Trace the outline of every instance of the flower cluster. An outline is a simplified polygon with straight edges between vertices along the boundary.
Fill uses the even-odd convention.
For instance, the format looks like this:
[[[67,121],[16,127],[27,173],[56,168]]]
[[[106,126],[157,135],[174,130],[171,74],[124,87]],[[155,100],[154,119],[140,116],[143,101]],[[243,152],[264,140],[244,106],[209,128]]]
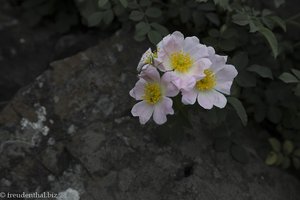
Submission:
[[[172,98],[181,93],[182,98],[182,103],[186,105],[192,105],[197,101],[199,105],[205,109],[210,109],[214,106],[221,108],[225,107],[227,100],[223,94],[230,95],[230,90],[233,80],[237,75],[237,71],[233,65],[226,64],[227,56],[221,56],[216,54],[214,48],[206,46],[200,43],[198,38],[194,36],[184,38],[182,33],[177,31],[165,37],[158,44],[155,53],[150,48],[144,53],[138,65],[137,69],[139,73],[139,79],[130,93],[131,96],[140,102],[134,105],[131,111],[133,116],[138,116],[141,124],[145,124],[153,115],[153,120],[158,124],[164,124],[167,120],[166,114],[174,114]]]

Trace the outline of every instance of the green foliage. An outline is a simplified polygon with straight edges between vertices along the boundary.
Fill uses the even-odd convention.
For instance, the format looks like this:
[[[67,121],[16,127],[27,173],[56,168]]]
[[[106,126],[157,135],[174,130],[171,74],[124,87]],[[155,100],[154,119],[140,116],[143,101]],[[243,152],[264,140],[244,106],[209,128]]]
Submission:
[[[288,140],[283,141],[283,143],[279,143],[281,142],[275,138],[269,138],[269,143],[271,147],[271,149],[269,153],[266,158],[265,162],[267,165],[271,165],[280,166],[284,169],[286,169],[293,166],[296,169],[300,169],[300,149],[295,149],[294,143],[292,141]]]

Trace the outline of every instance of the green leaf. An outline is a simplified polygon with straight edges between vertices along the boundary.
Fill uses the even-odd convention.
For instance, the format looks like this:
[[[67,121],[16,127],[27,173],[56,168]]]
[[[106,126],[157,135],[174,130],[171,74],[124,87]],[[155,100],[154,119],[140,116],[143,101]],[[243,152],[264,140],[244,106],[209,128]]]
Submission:
[[[126,8],[128,7],[128,1],[126,0],[119,0],[123,7]]]
[[[290,70],[295,74],[298,79],[300,79],[300,70],[294,69],[294,68]]]
[[[235,79],[238,85],[242,87],[249,88],[247,87],[252,87],[256,86],[256,78],[252,73],[245,71],[240,71],[238,75]]]
[[[281,165],[284,160],[284,157],[282,153],[277,153],[277,160],[275,164],[278,166]]]
[[[97,26],[101,21],[103,17],[103,13],[101,12],[96,12],[94,13],[89,16],[88,16],[87,20],[88,26],[93,27],[93,26]]]
[[[105,6],[105,4],[109,1],[107,0],[98,0],[98,5],[100,8]]]
[[[144,15],[145,14],[139,11],[135,10],[131,12],[129,16],[129,20],[130,19],[134,21],[139,21],[143,19]]]
[[[294,144],[289,140],[285,140],[283,144],[283,153],[284,151],[285,155],[288,155],[292,153],[294,149]]]
[[[232,62],[238,69],[242,69],[244,68],[248,65],[249,61],[248,54],[245,52],[237,52],[234,56],[233,55]]]
[[[265,163],[265,164],[270,165],[274,165],[277,161],[278,157],[276,153],[272,151],[272,152],[269,153],[266,158]]]
[[[274,3],[277,9],[279,7],[286,2],[284,1],[286,0],[274,0]]]
[[[234,22],[236,24],[243,26],[248,25],[250,23],[249,16],[247,14],[243,13],[238,13],[232,16],[233,23]]]
[[[275,56],[275,59],[278,55],[278,43],[276,38],[272,31],[266,28],[262,27],[258,30],[264,37],[265,37],[269,44],[272,50],[274,58]]]
[[[260,76],[264,78],[268,78],[273,79],[272,71],[268,68],[263,66],[257,65],[253,65],[251,66],[246,70],[257,73]]]
[[[299,81],[295,76],[287,72],[285,72],[279,76],[279,80],[280,78],[283,82],[288,83],[298,83]]]
[[[162,15],[162,11],[158,8],[154,7],[149,7],[148,9],[147,7],[145,14],[149,17],[156,18],[161,16]]]
[[[149,0],[141,0],[140,2],[140,6],[145,7],[146,7],[150,6],[152,2]]]
[[[143,41],[147,38],[146,37],[145,35],[139,35],[135,34],[134,39],[139,42]]]
[[[106,10],[103,14],[103,19],[104,23],[108,25],[112,23],[110,22],[112,22],[114,18],[114,14],[112,10]]]
[[[243,125],[246,126],[248,121],[248,117],[245,109],[241,102],[237,98],[233,97],[227,97],[228,102],[233,106],[241,120]]]
[[[281,143],[276,138],[272,137],[268,139],[268,141],[271,146],[273,150],[274,151],[279,153],[281,150]]]
[[[154,22],[150,24],[154,29],[161,33],[162,36],[164,36],[168,34],[169,34],[169,32],[167,28],[155,22]]]
[[[244,163],[245,164],[249,162],[249,155],[247,151],[246,152],[245,148],[239,145],[235,144],[234,143],[231,147],[231,154],[233,158],[237,161],[241,163]]]
[[[162,39],[162,35],[157,31],[153,30],[150,30],[147,35],[149,40],[151,40],[149,41],[155,45]]]
[[[277,16],[271,16],[270,19],[285,31],[286,31],[286,24],[284,20]]]
[[[136,34],[138,35],[142,35],[140,36],[145,35],[151,30],[151,29],[150,25],[148,23],[142,22],[138,22],[140,23],[136,24],[135,29],[136,27]]]
[[[220,24],[220,21],[218,15],[214,13],[207,13],[205,16],[207,17],[209,21],[217,26],[221,25]]]

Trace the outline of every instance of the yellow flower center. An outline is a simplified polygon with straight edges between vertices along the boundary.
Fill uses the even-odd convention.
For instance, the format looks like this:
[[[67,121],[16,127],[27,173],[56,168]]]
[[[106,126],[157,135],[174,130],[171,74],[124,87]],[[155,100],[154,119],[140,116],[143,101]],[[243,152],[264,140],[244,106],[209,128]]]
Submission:
[[[200,91],[207,91],[213,89],[216,84],[215,74],[211,70],[207,69],[205,70],[204,71],[205,77],[202,79],[196,82],[196,89],[198,89]]]
[[[180,52],[176,52],[172,54],[171,53],[170,59],[171,65],[173,69],[181,73],[185,73],[186,72],[191,68],[193,64],[193,60],[189,54],[181,51]]]
[[[158,103],[161,99],[162,97],[162,93],[160,85],[157,83],[147,83],[144,89],[144,95],[143,99],[148,103],[153,105],[154,104]]]

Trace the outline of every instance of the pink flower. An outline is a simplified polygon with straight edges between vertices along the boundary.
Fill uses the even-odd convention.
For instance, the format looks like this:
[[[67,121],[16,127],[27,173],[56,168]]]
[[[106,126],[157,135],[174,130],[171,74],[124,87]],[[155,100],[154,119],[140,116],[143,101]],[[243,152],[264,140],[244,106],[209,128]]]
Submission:
[[[196,82],[196,80],[205,76],[204,71],[212,64],[208,58],[208,50],[206,46],[199,43],[198,38],[194,36],[184,38],[183,34],[177,31],[165,37],[157,46],[158,50],[157,53],[157,57],[156,61],[160,64],[157,66],[162,72],[171,71],[173,82],[179,89],[189,88],[193,86]]]
[[[209,59],[211,60],[212,64],[210,68],[204,70],[205,77],[197,80],[193,88],[186,90],[182,90],[182,102],[185,104],[193,104],[198,100],[199,105],[206,109],[210,109],[214,106],[221,108],[224,108],[227,102],[226,97],[222,93],[229,95],[231,86],[234,78],[237,76],[238,72],[233,65],[226,64],[227,58],[226,56],[217,55],[212,47],[208,47],[209,53]]]
[[[172,107],[173,103],[172,99],[168,97],[173,97],[177,95],[179,91],[172,83],[170,73],[165,73],[161,78],[159,73],[155,67],[150,65],[145,69],[143,70],[138,81],[135,86],[130,92],[130,95],[137,100],[142,100],[134,105],[131,112],[134,117],[138,116],[141,124],[145,124],[151,117],[153,114],[153,120],[158,124],[164,124],[167,120],[166,115],[170,114],[171,115],[175,113]]]

